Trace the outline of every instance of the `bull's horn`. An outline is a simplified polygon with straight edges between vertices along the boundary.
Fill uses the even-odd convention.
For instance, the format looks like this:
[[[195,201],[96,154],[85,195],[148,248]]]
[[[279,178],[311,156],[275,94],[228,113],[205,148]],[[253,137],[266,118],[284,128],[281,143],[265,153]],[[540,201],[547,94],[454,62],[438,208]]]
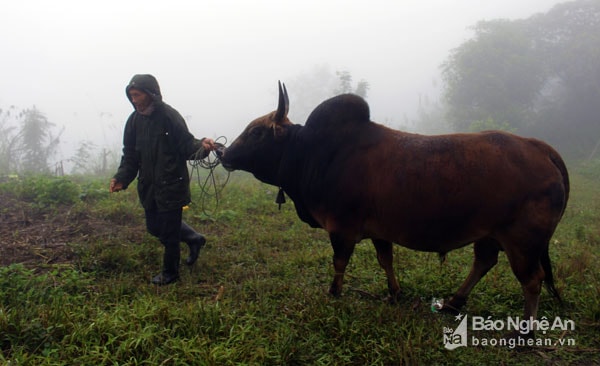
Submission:
[[[284,120],[287,116],[289,108],[289,100],[287,92],[285,85],[278,81],[279,91],[279,101],[278,106],[275,117],[275,122],[280,122]]]

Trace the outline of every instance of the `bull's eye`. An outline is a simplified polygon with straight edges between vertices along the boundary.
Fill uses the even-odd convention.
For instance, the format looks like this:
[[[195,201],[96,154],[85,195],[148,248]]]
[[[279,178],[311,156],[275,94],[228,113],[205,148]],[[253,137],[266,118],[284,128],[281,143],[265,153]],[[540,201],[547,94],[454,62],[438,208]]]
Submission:
[[[253,137],[257,138],[261,136],[262,134],[262,129],[257,127],[258,128],[254,128],[249,131],[250,136]]]

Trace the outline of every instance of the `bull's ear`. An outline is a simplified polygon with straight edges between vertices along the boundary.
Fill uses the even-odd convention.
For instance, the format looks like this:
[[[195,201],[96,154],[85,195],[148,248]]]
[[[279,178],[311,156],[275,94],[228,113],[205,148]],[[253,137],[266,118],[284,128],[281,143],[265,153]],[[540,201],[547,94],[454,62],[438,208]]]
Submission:
[[[284,84],[278,81],[279,91],[279,101],[278,106],[275,117],[275,122],[280,123],[286,119],[288,113],[289,107],[289,101],[287,91]]]

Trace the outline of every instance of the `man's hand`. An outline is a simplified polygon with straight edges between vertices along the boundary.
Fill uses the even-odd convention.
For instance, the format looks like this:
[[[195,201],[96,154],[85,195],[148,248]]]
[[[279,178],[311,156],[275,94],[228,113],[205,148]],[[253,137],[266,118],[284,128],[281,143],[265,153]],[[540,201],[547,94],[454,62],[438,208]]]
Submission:
[[[217,147],[214,140],[210,138],[204,138],[202,141],[202,145],[205,151],[212,151],[216,149]]]
[[[109,191],[111,193],[121,191],[123,188],[123,184],[120,182],[119,182],[114,178],[110,180]]]

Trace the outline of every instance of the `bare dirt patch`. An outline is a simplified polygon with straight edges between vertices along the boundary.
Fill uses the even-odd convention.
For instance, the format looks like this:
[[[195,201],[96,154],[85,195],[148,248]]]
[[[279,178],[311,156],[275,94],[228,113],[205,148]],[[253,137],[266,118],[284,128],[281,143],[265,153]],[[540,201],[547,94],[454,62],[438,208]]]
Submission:
[[[61,206],[48,209],[39,209],[6,193],[0,193],[0,265],[4,266],[16,263],[22,263],[29,267],[35,267],[52,264],[69,263],[76,259],[73,243],[80,244],[113,236],[124,230],[131,231],[122,225],[125,223],[94,217],[71,206]]]

